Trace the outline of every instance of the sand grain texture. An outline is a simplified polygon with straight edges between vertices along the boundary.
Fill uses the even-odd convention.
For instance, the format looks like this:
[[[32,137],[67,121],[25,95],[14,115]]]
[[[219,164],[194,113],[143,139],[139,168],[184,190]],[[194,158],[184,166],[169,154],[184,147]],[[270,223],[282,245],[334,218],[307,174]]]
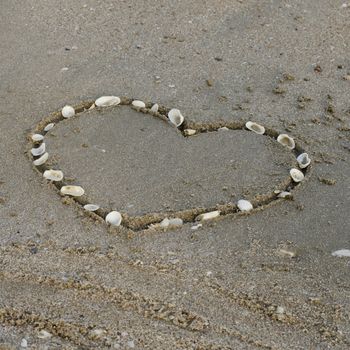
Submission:
[[[350,7],[341,6],[345,1],[312,0],[308,1],[214,1],[164,2],[132,1],[123,2],[15,1],[1,3],[0,20],[0,125],[1,132],[0,206],[0,349],[18,349],[24,337],[30,349],[285,349],[346,349],[350,348],[349,259],[331,256],[332,251],[350,248],[349,126],[350,92],[349,80],[343,78],[350,74]],[[34,170],[26,154],[28,132],[45,116],[63,107],[111,94],[131,97],[179,109],[193,121],[255,121],[268,128],[289,134],[303,144],[313,161],[310,177],[294,192],[294,201],[284,201],[248,216],[227,217],[193,231],[188,223],[179,229],[165,232],[140,232],[130,235],[111,233],[102,224],[84,216],[75,206],[67,205]],[[176,138],[146,117],[120,124],[127,129],[121,134],[111,132],[118,124],[105,124],[106,116],[97,120],[71,121],[58,127],[48,144],[72,174],[81,166],[83,180],[87,185],[100,179],[99,173],[90,167],[104,159],[94,154],[93,141],[101,134],[105,136],[98,145],[110,151],[114,144],[125,149],[120,170],[110,157],[107,161],[110,181],[115,174],[122,178],[120,187],[109,198],[102,196],[107,183],[99,183],[94,195],[120,206],[134,205],[135,214],[145,209],[139,191],[128,192],[125,174],[128,164],[143,168],[129,178],[136,189],[143,177],[148,211],[174,205],[182,208],[202,202],[206,205],[223,200],[230,194],[217,185],[209,197],[203,187],[186,203],[186,193],[193,190],[202,178],[229,188],[237,195],[245,191],[257,193],[263,186],[271,186],[268,174],[286,171],[284,159],[275,153],[276,145],[267,145],[262,154],[264,162],[258,163],[255,152],[267,141],[251,133],[236,145],[231,135],[222,133],[222,138],[207,141],[198,135],[192,150],[186,147],[183,154]],[[144,158],[142,142],[134,153],[133,144],[145,131],[149,136],[156,126],[160,128],[146,145],[153,151],[165,146],[170,138],[176,145],[172,163],[186,158],[186,172],[173,176],[174,184],[188,175],[194,182],[175,190],[164,181],[158,182],[164,152],[158,155],[152,172]],[[199,157],[193,168],[187,154],[211,146],[207,157],[215,164],[225,164],[221,173],[205,165],[206,160]],[[226,145],[237,148],[236,170],[228,177],[225,161],[233,152]],[[243,166],[240,160],[244,143],[250,146],[249,162]],[[244,183],[236,186],[236,178],[250,166],[252,170]],[[49,339],[41,339],[36,335],[43,329],[53,334]],[[158,183],[160,200],[152,199],[152,188]],[[73,160],[66,158],[70,146]],[[331,179],[331,185],[318,179]]]

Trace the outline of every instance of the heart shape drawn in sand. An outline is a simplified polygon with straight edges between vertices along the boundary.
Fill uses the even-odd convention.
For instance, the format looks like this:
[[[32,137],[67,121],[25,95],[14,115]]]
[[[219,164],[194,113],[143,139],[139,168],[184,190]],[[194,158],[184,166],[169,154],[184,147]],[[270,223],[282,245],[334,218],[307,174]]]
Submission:
[[[169,108],[124,97],[105,96],[93,101],[88,101],[74,107],[67,106],[40,121],[29,135],[30,143],[29,154],[35,167],[63,197],[67,203],[75,203],[88,215],[105,222],[110,226],[135,231],[150,229],[163,229],[179,226],[186,222],[204,221],[228,215],[246,215],[264,208],[268,205],[292,197],[292,192],[304,178],[308,170],[310,159],[301,146],[288,136],[250,121],[217,122],[197,123],[184,118],[179,110]],[[106,174],[106,179],[100,179],[100,188],[108,190],[107,180],[117,183],[124,189],[117,204],[111,199],[112,206],[95,204],[89,197],[89,190],[80,184],[78,179],[66,177],[56,160],[46,152],[47,136],[57,136],[52,132],[60,121],[63,128],[73,121],[88,122],[97,119],[92,113],[97,113],[98,121],[97,126],[109,119],[120,124],[108,126],[105,132],[119,129],[117,137],[109,134],[109,148],[111,156],[106,161],[101,153],[95,156],[96,171],[103,169],[102,174]],[[245,168],[248,164],[256,173],[255,178],[265,178],[257,193],[247,191],[237,194],[230,193],[231,185],[240,184],[244,187],[252,179]],[[268,173],[262,164],[272,163],[272,156],[267,153],[272,150],[278,159],[274,159],[274,166],[278,168],[278,174]],[[122,108],[130,114],[114,118],[106,117],[106,113],[121,113]],[[97,132],[89,136],[93,140],[100,137],[100,130],[93,125],[91,130]],[[142,204],[147,195],[151,198],[153,193],[156,198],[152,203]],[[109,160],[119,161],[114,168],[103,164]],[[133,117],[137,125],[131,128],[128,124]],[[95,193],[92,198],[102,200],[103,196]],[[158,178],[162,180],[159,188],[153,180]],[[249,143],[253,138],[258,138],[252,147]],[[128,204],[129,197],[138,205]],[[62,139],[70,133],[66,129]],[[238,155],[238,159],[230,159],[232,155]],[[150,125],[143,120],[147,115]],[[99,152],[107,151],[96,146]],[[156,173],[147,178],[153,169]],[[162,128],[155,131],[157,123]],[[136,195],[135,187],[142,196]],[[133,157],[133,152],[139,153],[137,157]],[[264,158],[258,156],[265,151]],[[202,224],[197,222],[194,228]],[[112,175],[119,176],[117,180]],[[87,144],[81,146],[88,148]]]

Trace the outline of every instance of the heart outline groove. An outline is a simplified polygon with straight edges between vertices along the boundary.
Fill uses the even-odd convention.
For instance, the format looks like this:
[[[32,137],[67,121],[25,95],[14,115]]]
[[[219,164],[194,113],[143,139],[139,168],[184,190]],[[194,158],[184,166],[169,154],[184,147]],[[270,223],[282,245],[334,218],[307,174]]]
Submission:
[[[158,228],[161,221],[167,218],[178,218],[182,219],[184,223],[196,222],[196,218],[201,215],[209,212],[220,211],[220,218],[236,215],[248,215],[283,200],[278,196],[278,192],[274,191],[269,193],[257,195],[250,199],[253,209],[248,212],[240,211],[237,205],[231,202],[223,204],[218,204],[212,207],[208,208],[201,207],[184,209],[179,211],[147,213],[139,216],[130,216],[126,213],[122,213],[122,222],[119,228],[134,232]],[[94,101],[89,101],[83,102],[73,107],[75,112],[73,118],[79,117],[85,112],[95,108],[98,110],[103,109],[111,109],[118,108],[119,105],[129,106],[139,112],[169,123],[169,119],[168,114],[170,109],[163,106],[158,106],[157,111],[151,109],[154,103],[149,102],[145,103],[145,107],[133,106],[132,102],[137,100],[126,97],[122,97],[117,105],[102,107],[97,107]],[[182,124],[177,127],[183,137],[191,137],[201,133],[216,132],[221,128],[227,128],[232,131],[237,130],[247,130],[245,122],[241,120],[235,121],[197,122],[191,121],[185,118]],[[84,205],[92,203],[86,194],[78,197],[63,195],[60,191],[63,186],[68,186],[67,182],[63,179],[59,181],[50,181],[66,203],[75,203],[84,213],[93,218],[106,223],[105,218],[113,209],[105,208],[100,208],[95,211],[88,211],[84,209]],[[50,130],[44,130],[48,125],[52,123],[56,124],[63,120],[68,120],[62,114],[62,110],[59,110],[40,120],[27,136],[29,140],[27,153],[33,162],[41,156],[33,156],[30,150],[34,147],[40,145],[43,140],[32,140],[33,134],[39,134],[45,136]],[[300,186],[300,182],[295,182],[290,176],[278,185],[280,192],[291,192]],[[265,128],[264,134],[258,136],[264,136],[277,140],[279,133],[273,129],[269,128]],[[34,165],[35,170],[39,172],[42,176],[46,170],[52,169],[46,162],[40,165]],[[299,141],[291,151],[296,157],[305,152]],[[309,175],[311,167],[307,167],[300,169],[304,176]],[[192,130],[193,135],[187,131]]]

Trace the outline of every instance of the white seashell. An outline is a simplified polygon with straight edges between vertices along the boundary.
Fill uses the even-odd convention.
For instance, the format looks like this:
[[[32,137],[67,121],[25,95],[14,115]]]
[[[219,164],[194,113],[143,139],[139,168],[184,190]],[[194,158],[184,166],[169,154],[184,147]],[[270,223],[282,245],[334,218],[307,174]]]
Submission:
[[[47,339],[52,337],[52,334],[46,331],[46,330],[42,330],[38,332],[37,337],[41,339]]]
[[[44,129],[45,133],[46,132],[52,129],[55,125],[55,123],[50,123],[46,125]]]
[[[159,226],[160,224],[160,227],[165,228],[169,226],[169,221],[171,221],[167,218],[165,218],[160,222]]]
[[[185,128],[184,133],[186,136],[191,136],[195,134],[196,134],[196,130],[192,129],[186,129]]]
[[[295,144],[294,139],[290,137],[286,134],[281,134],[277,137],[277,141],[284,146],[285,146],[290,149],[294,149],[295,148]]]
[[[24,338],[21,340],[20,346],[23,348],[27,348],[28,344],[27,340]]]
[[[261,135],[265,133],[265,128],[262,126],[254,122],[250,121],[248,121],[245,125],[247,129],[248,129],[256,133]]]
[[[221,127],[217,130],[220,131],[227,131],[230,129],[226,127]]]
[[[112,212],[108,213],[105,219],[105,221],[109,224],[113,226],[118,226],[120,225],[122,221],[122,217],[120,213],[117,211],[110,211]]]
[[[150,110],[153,112],[158,112],[159,108],[159,106],[157,103],[153,105]]]
[[[68,105],[67,105],[63,107],[61,112],[63,117],[66,118],[70,118],[74,116],[75,115],[75,111],[73,107]]]
[[[45,170],[44,174],[43,172],[43,177],[47,179],[47,180],[56,181],[61,181],[63,178],[63,172],[59,170]]]
[[[100,207],[98,205],[92,204],[86,204],[85,206],[84,204],[84,209],[87,211],[93,212],[99,209]]]
[[[304,175],[300,170],[293,168],[290,171],[290,175],[292,178],[294,182],[300,182],[304,179]]]
[[[106,330],[102,329],[94,329],[89,332],[90,335],[94,340],[99,339],[105,334],[107,333]]]
[[[174,124],[177,128],[178,127],[184,122],[184,118],[181,113],[180,110],[176,109],[171,109],[168,114],[169,119],[173,125]]]
[[[88,110],[92,110],[96,107],[94,102],[89,108]]]
[[[132,100],[132,104],[134,107],[141,108],[145,108],[146,106],[146,104],[142,101],[138,100],[134,100],[133,102]]]
[[[32,155],[35,156],[40,156],[45,153],[46,147],[45,143],[42,143],[39,147],[35,148],[32,148],[31,151]]]
[[[179,226],[183,225],[183,220],[180,218],[172,218],[170,219],[169,220],[169,226]]]
[[[332,254],[332,256],[341,257],[350,257],[350,249],[339,249],[341,250],[334,251]]]
[[[303,153],[301,154],[297,157],[297,161],[299,165],[299,166],[301,169],[305,168],[311,163],[311,159],[309,157],[307,153]]]
[[[243,212],[249,211],[253,209],[253,205],[247,200],[242,199],[237,202],[237,207],[238,207],[240,211],[245,211]]]
[[[83,188],[79,186],[76,186],[71,185],[67,186],[63,186],[60,190],[61,194],[66,195],[68,195],[78,197],[84,195],[85,192]]]
[[[32,141],[35,142],[39,142],[43,140],[44,138],[44,136],[40,134],[33,134],[31,137]]]
[[[291,198],[292,196],[293,195],[289,192],[287,191],[283,191],[281,192],[276,196],[279,198]]]
[[[200,224],[195,225],[191,227],[191,230],[196,230],[203,226],[203,225],[199,223]]]
[[[33,161],[33,163],[36,167],[37,166],[43,165],[48,159],[49,155],[47,152],[45,153],[39,158]]]
[[[219,210],[216,211],[214,211],[201,214],[196,217],[197,222],[198,221],[201,221],[210,220],[215,218],[221,215]]]
[[[102,96],[95,101],[95,105],[98,107],[105,107],[117,105],[121,102],[120,98],[115,96]]]

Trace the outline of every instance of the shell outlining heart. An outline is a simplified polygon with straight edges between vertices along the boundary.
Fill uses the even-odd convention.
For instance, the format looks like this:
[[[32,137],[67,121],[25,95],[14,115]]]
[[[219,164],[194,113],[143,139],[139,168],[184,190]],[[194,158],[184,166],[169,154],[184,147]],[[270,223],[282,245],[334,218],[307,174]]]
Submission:
[[[179,109],[169,109],[154,103],[146,103],[142,101],[128,98],[120,98],[116,96],[103,96],[94,101],[85,102],[75,107],[66,106],[61,110],[40,121],[30,135],[31,147],[29,153],[35,167],[47,180],[53,183],[62,196],[67,196],[73,199],[81,209],[89,215],[102,219],[110,226],[121,226],[134,231],[149,229],[165,229],[169,227],[177,227],[187,222],[205,221],[231,214],[252,212],[272,202],[293,197],[291,191],[304,179],[311,161],[308,155],[299,144],[289,136],[264,127],[252,121],[245,121],[198,123],[192,122],[183,116]],[[53,169],[48,165],[49,155],[46,148],[45,135],[53,129],[57,123],[65,119],[76,118],[89,110],[96,109],[119,108],[120,105],[128,106],[141,113],[161,119],[180,131],[183,137],[191,137],[202,133],[217,132],[224,130],[245,130],[255,133],[257,137],[269,137],[282,144],[287,152],[293,152],[300,169],[291,167],[289,176],[281,187],[263,195],[257,195],[250,198],[242,198],[235,203],[218,204],[207,208],[186,208],[177,211],[148,213],[138,216],[132,216],[117,208],[104,208],[97,203],[91,202],[84,188],[77,183],[73,185],[66,182],[63,169]]]

